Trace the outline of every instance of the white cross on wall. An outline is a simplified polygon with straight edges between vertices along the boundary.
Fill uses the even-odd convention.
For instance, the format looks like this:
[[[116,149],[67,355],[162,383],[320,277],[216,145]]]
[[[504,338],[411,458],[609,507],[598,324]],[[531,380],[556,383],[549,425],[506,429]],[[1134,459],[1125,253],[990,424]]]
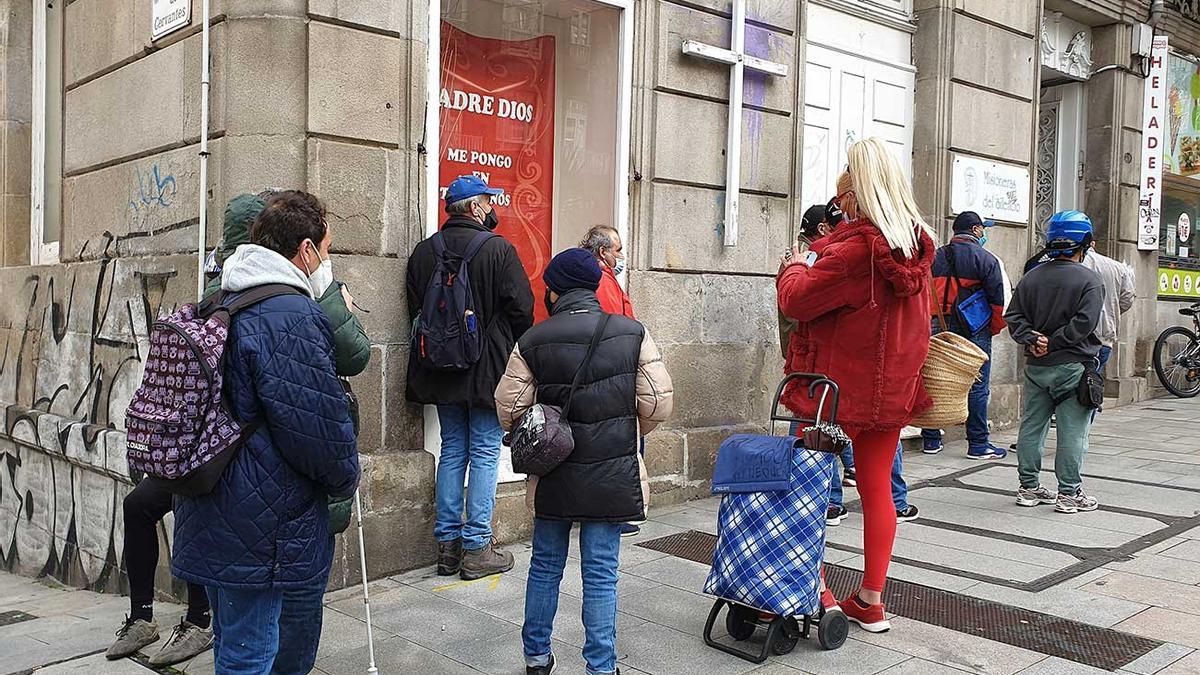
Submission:
[[[752,56],[744,53],[746,0],[732,0],[731,48],[727,50],[690,40],[684,41],[682,48],[684,54],[729,65],[731,69],[726,155],[726,184],[724,242],[726,246],[736,245],[738,238],[738,212],[740,196],[740,157],[742,104],[744,71],[746,67],[757,72],[783,77],[788,74],[788,66]]]

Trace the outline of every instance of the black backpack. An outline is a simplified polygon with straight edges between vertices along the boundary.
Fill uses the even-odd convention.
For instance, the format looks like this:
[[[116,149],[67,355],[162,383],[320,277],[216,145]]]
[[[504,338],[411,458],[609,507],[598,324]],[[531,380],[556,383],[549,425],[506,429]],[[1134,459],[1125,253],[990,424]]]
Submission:
[[[481,232],[472,239],[461,255],[446,248],[443,232],[437,232],[430,238],[435,260],[434,270],[429,281],[420,312],[416,318],[412,339],[412,347],[420,364],[430,369],[444,371],[460,371],[470,369],[481,357],[485,329],[478,314],[476,299],[469,279],[469,264],[489,239],[499,235],[489,232]]]

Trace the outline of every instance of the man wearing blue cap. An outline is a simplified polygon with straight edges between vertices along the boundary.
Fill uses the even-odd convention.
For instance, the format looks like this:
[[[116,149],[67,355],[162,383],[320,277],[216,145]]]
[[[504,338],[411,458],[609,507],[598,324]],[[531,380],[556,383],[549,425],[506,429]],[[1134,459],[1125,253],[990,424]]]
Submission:
[[[983,247],[987,240],[987,229],[994,225],[993,221],[983,219],[974,211],[964,211],[957,216],[953,225],[954,235],[948,244],[938,250],[932,269],[935,299],[943,305],[941,315],[933,306],[933,333],[949,330],[969,339],[989,356],[968,396],[968,418],[966,424],[968,447],[967,458],[980,460],[1003,459],[1007,451],[990,443],[988,424],[992,338],[1003,330],[1007,288],[1004,272],[998,259]],[[942,450],[942,432],[936,428],[922,431],[924,453],[935,454]],[[948,326],[941,325],[941,316],[945,316]]]
[[[1104,307],[1105,291],[1100,275],[1080,263],[1092,245],[1092,226],[1089,218],[1078,210],[1055,213],[1048,225],[1046,254],[1050,260],[1030,270],[1019,283],[1005,317],[1012,339],[1026,348],[1027,360],[1023,412],[1017,447],[1020,485],[1016,502],[1025,507],[1054,504],[1057,512],[1069,514],[1097,509],[1097,500],[1081,491],[1081,465],[1087,450],[1093,409],[1079,401],[1078,389],[1089,365],[1096,369],[1102,341],[1095,333]],[[1040,484],[1042,453],[1052,414],[1058,416],[1057,447],[1054,470],[1058,483],[1057,494]]]
[[[407,400],[436,407],[441,431],[441,448],[437,471],[435,536],[438,548],[438,573],[447,576],[457,574],[468,580],[508,571],[514,566],[512,554],[493,548],[492,523],[502,432],[495,410],[494,393],[516,340],[533,324],[533,298],[528,278],[513,244],[493,232],[499,220],[492,198],[503,193],[474,175],[463,175],[452,182],[445,193],[445,208],[449,216],[441,230],[418,244],[410,257],[406,276],[407,304],[413,327],[407,379]],[[468,468],[470,480],[464,492]]]

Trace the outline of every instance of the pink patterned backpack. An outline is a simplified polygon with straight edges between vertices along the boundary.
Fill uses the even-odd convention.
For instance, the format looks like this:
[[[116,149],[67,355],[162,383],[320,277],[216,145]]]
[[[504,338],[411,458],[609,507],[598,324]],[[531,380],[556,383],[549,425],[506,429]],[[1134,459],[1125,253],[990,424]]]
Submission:
[[[212,490],[242,442],[256,431],[256,424],[244,424],[237,420],[223,399],[223,358],[232,316],[241,310],[274,296],[301,293],[287,285],[269,284],[236,295],[221,291],[197,304],[187,304],[174,313],[153,323],[149,339],[150,347],[145,363],[142,382],[132,399],[126,413],[128,460],[131,471],[139,471],[162,482],[167,489],[176,494],[192,496],[206,494]]]

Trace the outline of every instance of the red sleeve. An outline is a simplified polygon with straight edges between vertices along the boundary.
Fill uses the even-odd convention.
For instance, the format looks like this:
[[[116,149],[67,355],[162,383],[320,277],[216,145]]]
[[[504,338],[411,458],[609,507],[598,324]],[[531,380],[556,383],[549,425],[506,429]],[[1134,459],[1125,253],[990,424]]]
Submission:
[[[620,315],[624,314],[624,291],[620,287],[615,277],[604,270],[596,293],[602,310],[607,313]]]
[[[802,322],[809,322],[825,314],[848,304],[848,290],[844,286],[848,280],[845,263],[837,253],[827,253],[818,257],[811,268],[804,264],[795,264],[788,267],[777,278],[778,305],[785,317]]]

